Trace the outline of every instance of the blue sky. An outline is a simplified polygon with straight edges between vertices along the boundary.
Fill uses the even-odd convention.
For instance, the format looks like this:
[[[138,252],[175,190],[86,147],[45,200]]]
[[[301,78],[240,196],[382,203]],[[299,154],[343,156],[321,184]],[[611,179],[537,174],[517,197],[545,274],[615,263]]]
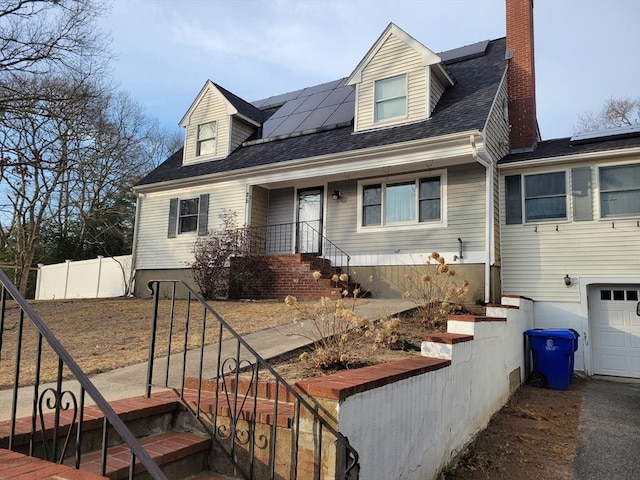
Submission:
[[[438,52],[505,35],[505,0],[397,0],[391,1],[361,0],[282,0],[260,1],[238,0],[114,0],[112,12],[103,19],[103,27],[112,37],[114,81],[145,107],[146,113],[157,118],[170,129],[176,126],[208,78],[246,100],[251,101],[348,76],[389,23],[393,22],[433,51]],[[597,110],[611,97],[640,97],[640,0],[534,0],[536,73],[538,118],[543,140],[573,135],[579,114]]]

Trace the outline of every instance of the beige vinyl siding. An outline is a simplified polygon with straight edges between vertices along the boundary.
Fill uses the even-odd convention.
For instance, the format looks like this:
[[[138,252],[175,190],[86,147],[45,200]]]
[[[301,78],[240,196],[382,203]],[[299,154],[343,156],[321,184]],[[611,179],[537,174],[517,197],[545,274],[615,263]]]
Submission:
[[[430,99],[429,114],[430,116],[444,92],[445,87],[435,75],[430,75]]]
[[[458,252],[457,237],[463,238],[466,251],[482,252],[485,248],[485,169],[477,164],[467,164],[447,169],[447,205],[448,226],[440,228],[423,228],[404,229],[400,227],[357,233],[357,180],[338,182],[329,184],[329,191],[340,190],[342,198],[340,201],[328,201],[326,237],[351,255],[362,254],[405,254],[430,252],[434,250]]]
[[[252,135],[256,128],[246,122],[234,117],[232,120],[231,143],[230,147],[229,152],[232,152]]]
[[[257,186],[253,186],[251,190],[251,209],[250,226],[262,226],[267,224],[268,212],[269,192],[267,189]]]
[[[508,142],[509,140],[509,126],[508,122],[504,117],[504,103],[507,98],[507,85],[505,76],[498,91],[486,124],[484,134],[486,143],[486,147],[493,159],[497,161],[509,152]]]
[[[227,102],[218,92],[213,89],[208,89],[202,97],[200,101],[191,114],[188,120],[186,131],[185,153],[183,163],[188,164],[227,156],[229,151],[229,116],[227,112]],[[197,134],[197,129],[198,125],[210,122],[217,121],[216,142],[216,150],[215,155],[200,156],[196,156]]]
[[[363,70],[358,90],[357,113],[357,121],[356,130],[364,130],[377,127],[414,121],[426,118],[427,106],[427,68],[422,63],[422,57],[417,52],[394,35],[390,35],[370,62]],[[407,73],[407,117],[395,120],[379,122],[374,122],[374,85],[375,81]]]
[[[532,224],[506,225],[502,218],[502,276],[504,293],[523,295],[538,301],[580,301],[578,288],[564,286],[563,277],[568,274],[576,280],[580,277],[607,277],[620,278],[637,276],[640,269],[640,229],[636,218],[598,220],[597,166],[607,166],[606,163],[580,163],[570,164],[567,169],[568,181],[568,193],[571,192],[571,181],[570,168],[591,166],[593,221],[541,222]],[[504,212],[504,176],[521,173],[531,174],[562,170],[547,166],[545,170],[535,169],[515,171],[505,171],[501,173],[500,201]],[[568,212],[572,212],[572,206],[569,202]]]
[[[177,197],[182,199],[195,198],[202,194],[209,194],[208,229],[213,231],[221,226],[219,216],[225,208],[237,213],[239,225],[243,223],[244,219],[245,197],[245,184],[240,182],[227,182],[208,186],[187,189],[173,190],[160,193],[148,193],[141,199],[136,251],[136,269],[151,269],[184,268],[193,261],[193,247],[198,235],[194,232],[180,234],[173,238],[167,238],[170,199]]]
[[[269,191],[269,202],[268,225],[274,225],[295,222],[294,213],[294,188],[283,188]]]
[[[493,162],[494,200],[494,215],[493,219],[494,229],[494,238],[495,260],[496,265],[501,265],[500,233],[499,202],[499,173],[495,165],[496,162],[508,153],[509,129],[508,121],[504,117],[504,103],[507,99],[507,84],[505,76],[499,89],[487,122],[484,134],[485,135],[486,147],[490,154]]]

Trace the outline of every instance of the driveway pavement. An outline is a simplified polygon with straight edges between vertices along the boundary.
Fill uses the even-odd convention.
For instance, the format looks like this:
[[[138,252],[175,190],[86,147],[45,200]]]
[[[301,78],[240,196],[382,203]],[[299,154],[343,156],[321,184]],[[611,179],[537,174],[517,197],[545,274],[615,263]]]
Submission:
[[[573,469],[573,480],[635,480],[640,478],[640,380],[614,380],[603,376],[587,383],[580,420],[578,440]]]

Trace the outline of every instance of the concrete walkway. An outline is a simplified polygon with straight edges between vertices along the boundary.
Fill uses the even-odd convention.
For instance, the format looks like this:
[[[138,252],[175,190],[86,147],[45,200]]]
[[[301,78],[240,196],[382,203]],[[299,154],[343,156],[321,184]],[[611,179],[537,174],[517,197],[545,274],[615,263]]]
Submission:
[[[586,388],[580,420],[578,441],[573,469],[573,480],[634,480],[640,478],[640,380],[627,379],[614,381],[601,379],[588,381]]]
[[[244,339],[259,355],[266,359],[271,359],[311,343],[310,337],[314,336],[310,325],[289,324],[245,335]],[[147,370],[147,362],[117,369],[90,377],[91,381],[108,401],[144,395]],[[365,299],[356,306],[356,313],[361,316],[366,316],[373,320],[391,316],[414,307],[411,301],[400,299]],[[32,386],[18,388],[17,418],[31,415],[34,390]],[[0,390],[0,421],[11,418],[12,390]],[[169,384],[179,386],[183,354],[171,355],[171,366],[169,374]],[[199,377],[199,351],[188,351],[185,369],[187,376]],[[155,360],[154,368],[154,385],[164,382],[166,371],[166,357]],[[236,357],[237,340],[223,341],[221,359]],[[64,381],[62,390],[68,390],[78,394],[80,385],[75,381]],[[205,347],[204,358],[217,358],[217,344]],[[216,372],[209,372],[205,369],[203,378],[213,378]],[[240,357],[250,359],[249,353],[242,348]],[[40,391],[53,386],[53,384],[41,385]],[[88,397],[87,404],[93,403]]]

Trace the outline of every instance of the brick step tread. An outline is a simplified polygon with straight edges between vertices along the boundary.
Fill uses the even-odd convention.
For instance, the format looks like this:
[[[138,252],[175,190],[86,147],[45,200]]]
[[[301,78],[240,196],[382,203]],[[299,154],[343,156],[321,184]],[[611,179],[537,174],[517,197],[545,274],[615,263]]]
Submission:
[[[8,480],[10,479],[31,480],[41,479],[78,480],[104,480],[105,477],[87,472],[78,471],[68,466],[57,464],[44,460],[8,450],[0,449],[0,478]],[[209,480],[214,480],[214,476]]]
[[[275,419],[277,426],[285,428],[291,428],[295,408],[294,404],[281,401],[277,402],[277,419],[275,410],[276,402],[272,400],[257,398],[250,396],[245,397],[241,392],[235,400],[235,406],[238,410],[240,418],[249,421],[255,421],[262,424],[273,425]],[[228,398],[224,392],[218,392],[216,399],[216,392],[202,391],[200,395],[200,411],[205,414],[213,415],[217,406],[217,416],[228,417],[233,416],[234,402],[234,397],[231,393]],[[189,403],[194,410],[197,408],[198,394],[196,390],[185,390],[183,396]]]
[[[162,466],[210,449],[211,445],[211,438],[187,432],[169,431],[160,434],[142,438],[138,440],[157,465]],[[106,475],[111,479],[128,478],[131,457],[131,453],[126,444],[108,448]],[[102,459],[102,451],[96,451],[82,455],[80,467],[81,471],[99,475],[101,471]],[[142,464],[136,459],[135,473],[144,471]],[[72,464],[75,460],[72,457],[68,462]]]
[[[170,412],[183,408],[178,399],[173,392],[162,392],[153,395],[149,398],[142,397],[133,397],[109,402],[116,414],[125,422]],[[83,431],[87,432],[96,429],[101,429],[103,425],[104,415],[96,405],[89,405],[84,408],[83,421]],[[24,445],[28,443],[32,427],[32,418],[30,416],[16,419],[14,439],[14,446]],[[66,433],[73,420],[74,412],[70,409],[60,412],[60,422],[59,427],[61,435]],[[0,421],[0,447],[7,447],[11,428],[10,420]],[[45,430],[51,433],[53,426],[54,412],[44,413]],[[41,432],[41,425],[38,417],[35,432]]]
[[[255,394],[258,399],[275,400],[276,393],[281,403],[295,403],[295,396],[281,384],[276,389],[276,383],[272,381],[258,380],[256,386],[256,381],[248,378],[238,377],[238,394],[241,395],[248,391]],[[185,391],[189,390],[191,395],[199,388],[205,392],[223,391],[223,386],[222,379],[217,381],[214,379],[204,379],[200,380],[195,377],[187,377],[185,380]],[[224,381],[224,385],[228,391],[234,392],[234,387],[236,382],[234,377],[225,377]]]
[[[428,334],[423,336],[423,340],[435,343],[450,344],[455,344],[470,341],[474,339],[473,335],[452,333],[434,333],[432,334]]]
[[[480,316],[474,315],[465,315],[453,314],[448,316],[448,321],[476,322],[474,323],[482,322],[506,322],[507,319],[504,317]]]

